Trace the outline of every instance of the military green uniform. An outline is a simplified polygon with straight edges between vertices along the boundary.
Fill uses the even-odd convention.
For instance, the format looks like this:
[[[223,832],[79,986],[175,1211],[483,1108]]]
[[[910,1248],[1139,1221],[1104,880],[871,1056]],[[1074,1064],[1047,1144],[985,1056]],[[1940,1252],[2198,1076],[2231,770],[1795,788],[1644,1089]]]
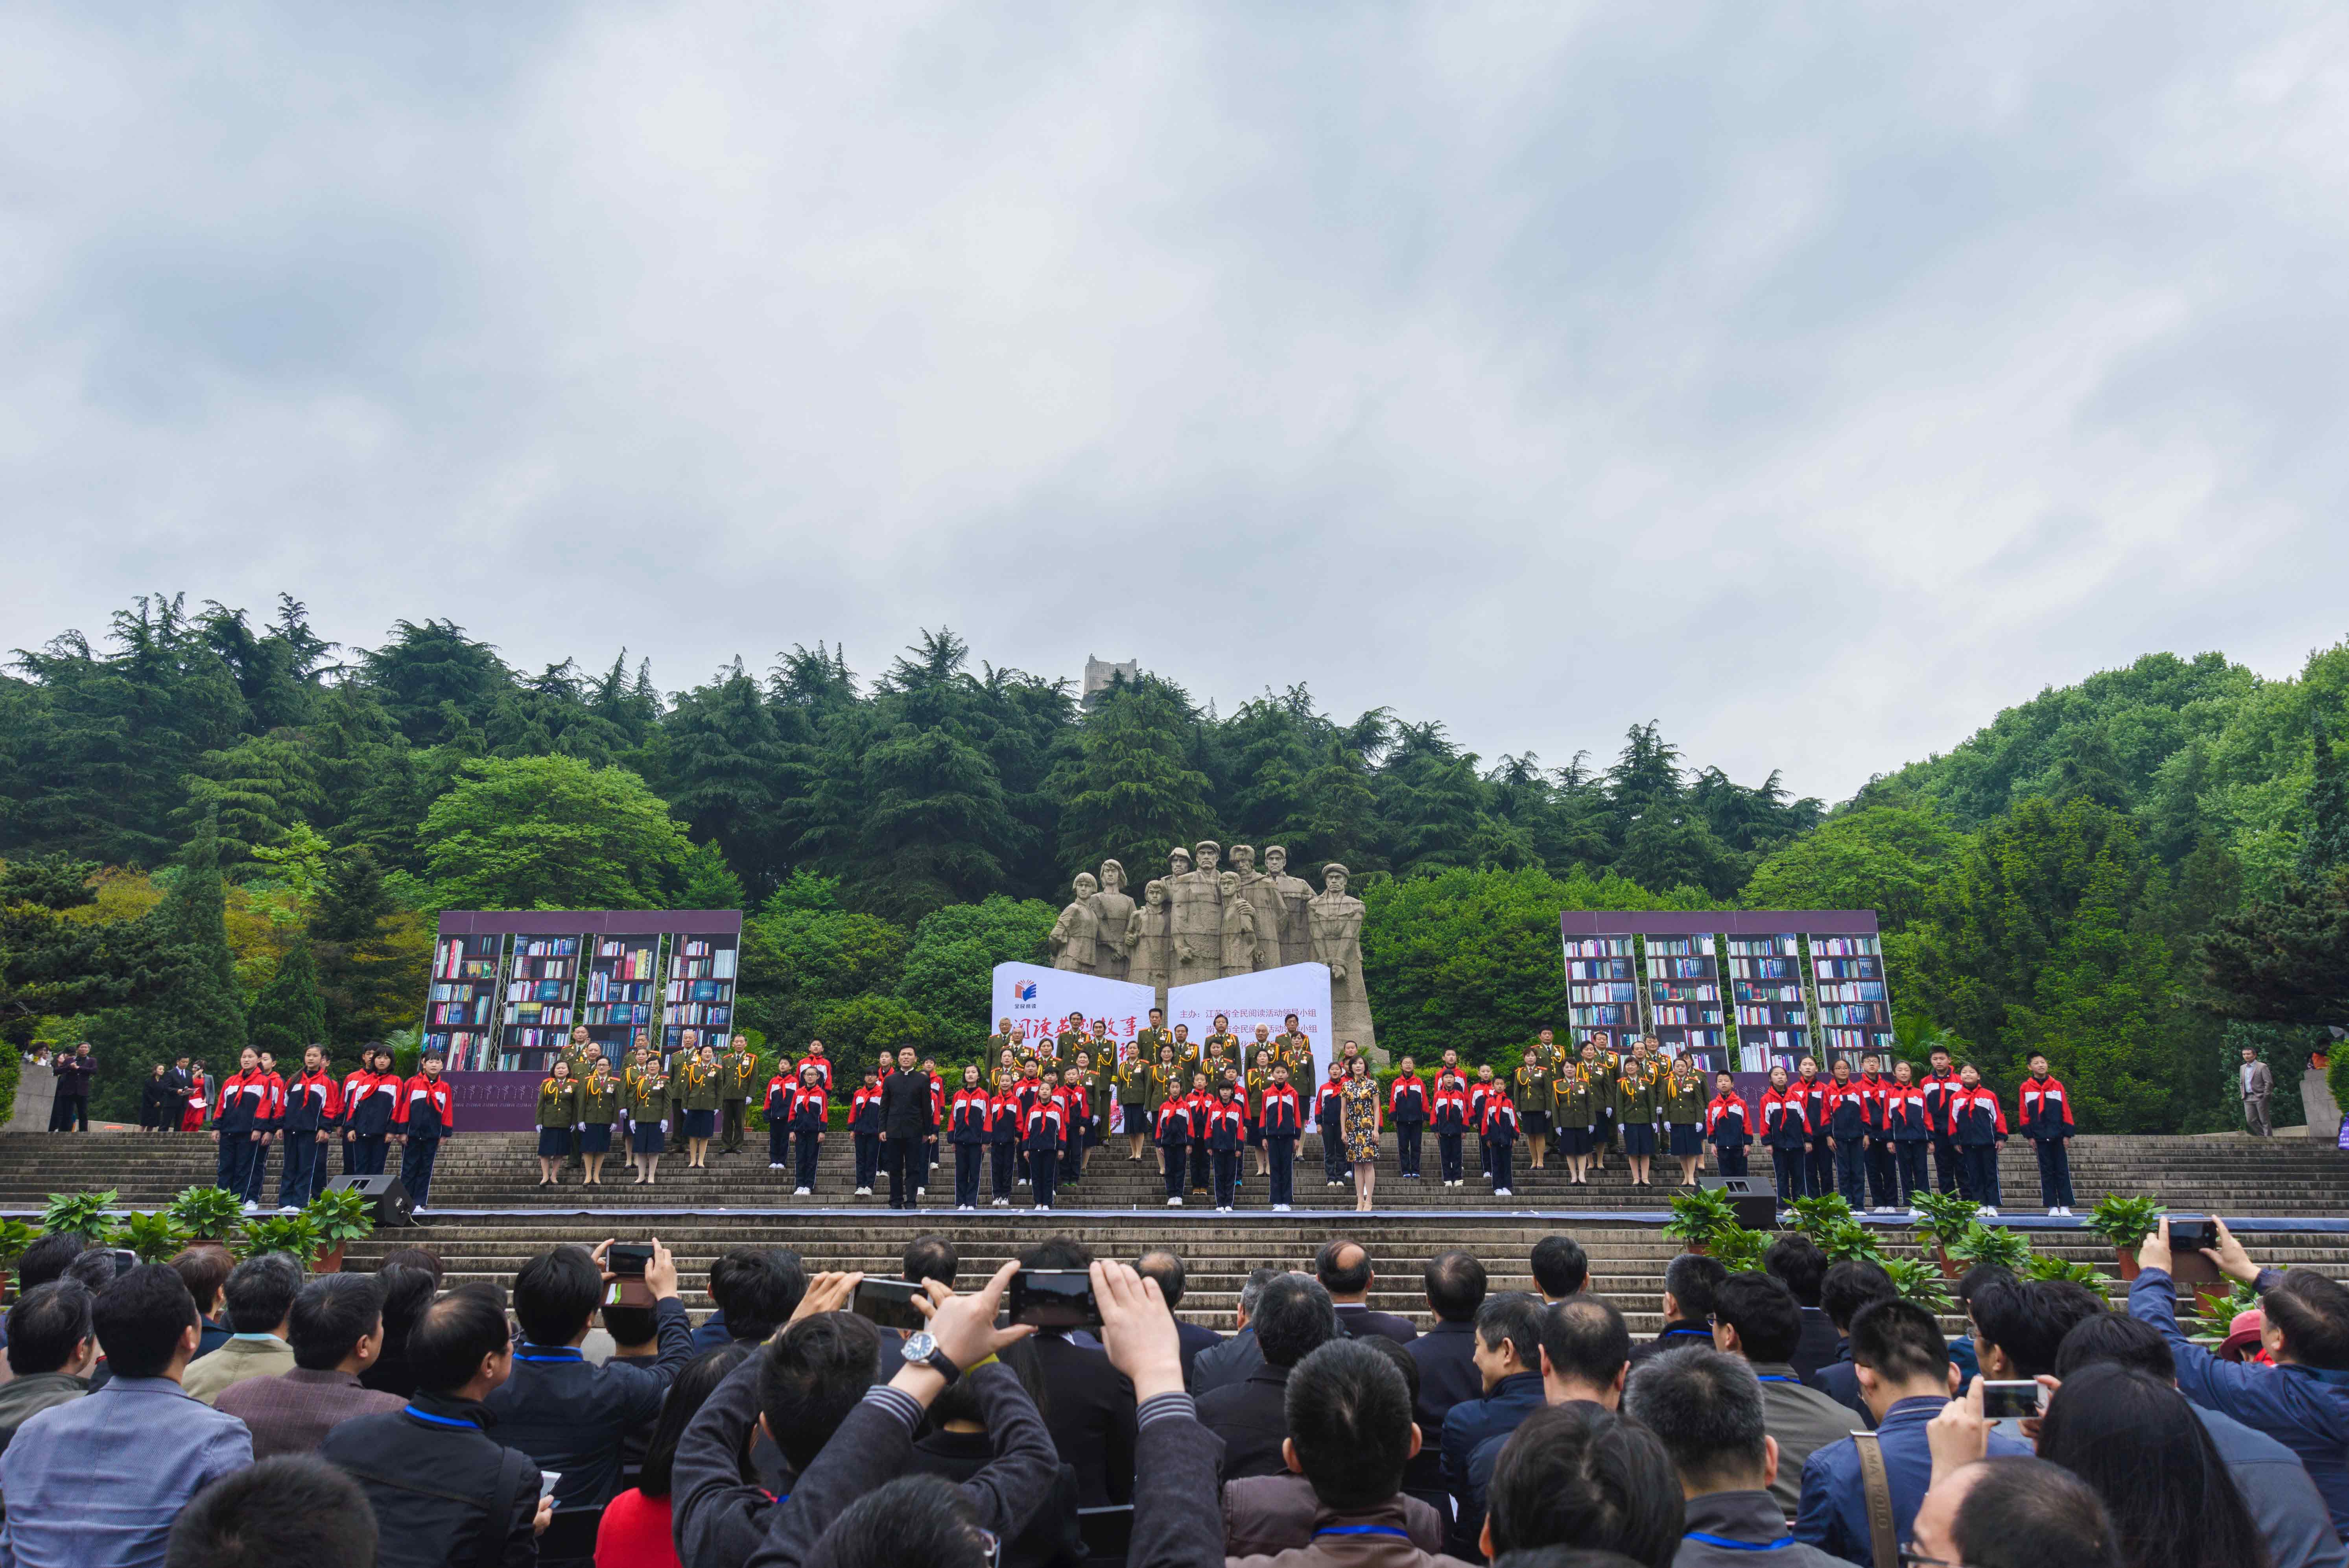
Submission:
[[[1530,1068],[1520,1067],[1512,1073],[1513,1096],[1520,1110],[1521,1122],[1538,1114],[1540,1121],[1523,1129],[1529,1135],[1538,1134],[1547,1137],[1551,1119],[1553,1072],[1537,1056],[1536,1067]]]
[[[1149,1130],[1154,1132],[1156,1114],[1169,1098],[1177,1098],[1186,1090],[1181,1085],[1187,1081],[1184,1077],[1184,1069],[1179,1063],[1171,1065],[1154,1062],[1150,1067],[1147,1077],[1147,1096],[1144,1102],[1144,1112],[1149,1120]]]
[[[1147,1056],[1138,1046],[1133,1055],[1119,1061],[1112,1074],[1116,1093],[1115,1098],[1121,1105],[1134,1108],[1133,1116],[1125,1119],[1130,1122],[1139,1118],[1149,1100],[1151,1062],[1155,1055],[1155,1047],[1152,1047]],[[1124,1125],[1122,1130],[1130,1133],[1141,1130],[1134,1125]]]
[[[543,1080],[537,1101],[536,1126],[543,1130],[560,1129],[568,1135],[578,1122],[578,1083],[568,1078],[558,1079],[551,1076]]]
[[[648,1063],[632,1081],[623,1100],[634,1131],[633,1152],[639,1155],[661,1152],[666,1139],[658,1125],[670,1115],[671,1101],[669,1080],[665,1069],[657,1063]]]
[[[1659,1121],[1663,1097],[1660,1076],[1652,1060],[1645,1062],[1626,1057],[1618,1078],[1619,1122],[1623,1126],[1653,1125]]]
[[[625,1090],[619,1080],[607,1074],[599,1078],[592,1078],[579,1087],[579,1121],[590,1125],[610,1126],[616,1120],[621,1111]]]
[[[721,1107],[721,1149],[726,1153],[739,1152],[745,1140],[747,1103],[752,1094],[759,1066],[759,1057],[750,1050],[730,1051],[719,1057],[719,1070]]]
[[[1655,1091],[1661,1118],[1667,1126],[1687,1126],[1701,1129],[1710,1099],[1702,1075],[1682,1076],[1669,1073],[1660,1082]]]
[[[719,1108],[720,1088],[719,1070],[715,1067],[705,1067],[697,1060],[688,1065],[672,1083],[672,1092],[676,1104],[684,1111],[717,1111]]]
[[[1186,1037],[1174,1038],[1177,1066],[1183,1069],[1185,1075],[1185,1082],[1187,1086],[1187,1075],[1197,1068],[1202,1058],[1199,1043],[1189,1040]]]

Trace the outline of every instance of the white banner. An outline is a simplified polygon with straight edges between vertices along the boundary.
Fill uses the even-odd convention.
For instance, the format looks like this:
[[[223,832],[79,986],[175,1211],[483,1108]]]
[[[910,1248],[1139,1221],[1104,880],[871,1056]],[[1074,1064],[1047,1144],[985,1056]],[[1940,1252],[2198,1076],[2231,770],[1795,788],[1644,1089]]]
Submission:
[[[989,1036],[998,1032],[999,1021],[1009,1016],[1017,1031],[1030,1038],[1058,1034],[1071,1012],[1081,1012],[1087,1020],[1104,1019],[1108,1034],[1123,1045],[1131,1043],[1140,1029],[1147,1027],[1155,993],[1152,986],[1025,963],[1008,963],[996,965],[992,973],[992,1006],[985,1026]]]
[[[1213,1032],[1213,1020],[1217,1014],[1227,1016],[1231,1032],[1245,1043],[1254,1040],[1256,1024],[1266,1023],[1271,1035],[1282,1032],[1286,1015],[1295,1013],[1314,1053],[1316,1083],[1326,1077],[1334,1047],[1330,1039],[1330,974],[1327,965],[1310,962],[1169,988],[1167,1028],[1187,1024],[1189,1040],[1198,1044]],[[1310,1085],[1299,1085],[1300,1096],[1309,1096]]]

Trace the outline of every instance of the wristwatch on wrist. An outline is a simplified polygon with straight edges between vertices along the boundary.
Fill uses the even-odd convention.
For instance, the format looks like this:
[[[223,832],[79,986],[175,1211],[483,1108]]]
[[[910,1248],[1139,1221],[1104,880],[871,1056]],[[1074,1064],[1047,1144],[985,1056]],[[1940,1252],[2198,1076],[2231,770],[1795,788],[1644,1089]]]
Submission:
[[[906,1336],[902,1348],[903,1358],[908,1364],[926,1364],[937,1372],[950,1387],[962,1376],[961,1371],[939,1346],[932,1335],[925,1331],[917,1331]]]

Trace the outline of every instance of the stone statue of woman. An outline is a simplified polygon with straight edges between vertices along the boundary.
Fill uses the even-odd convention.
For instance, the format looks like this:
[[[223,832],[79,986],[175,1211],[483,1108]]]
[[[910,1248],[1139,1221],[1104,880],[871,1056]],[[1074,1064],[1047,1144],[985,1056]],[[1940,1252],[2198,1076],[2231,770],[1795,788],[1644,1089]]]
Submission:
[[[1100,885],[1090,872],[1079,872],[1073,881],[1073,899],[1061,912],[1050,936],[1054,969],[1096,974],[1099,926],[1090,902]]]

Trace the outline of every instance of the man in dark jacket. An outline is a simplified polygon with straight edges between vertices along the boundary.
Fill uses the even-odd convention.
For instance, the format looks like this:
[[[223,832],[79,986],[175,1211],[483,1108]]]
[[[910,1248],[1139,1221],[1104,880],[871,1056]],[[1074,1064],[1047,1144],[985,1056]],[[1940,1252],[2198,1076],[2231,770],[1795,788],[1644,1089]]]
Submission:
[[[581,1348],[609,1281],[605,1269],[609,1240],[591,1253],[576,1246],[560,1246],[528,1262],[515,1276],[512,1302],[523,1334],[509,1381],[484,1401],[498,1421],[497,1439],[561,1475],[554,1500],[558,1510],[602,1507],[618,1489],[623,1444],[630,1433],[654,1422],[669,1385],[692,1357],[690,1326],[678,1295],[678,1271],[668,1251],[656,1240],[643,1281],[653,1295],[659,1355],[652,1367],[585,1362]]]
[[[1414,1417],[1423,1435],[1423,1448],[1409,1462],[1404,1488],[1416,1494],[1444,1488],[1440,1439],[1448,1413],[1455,1404],[1483,1397],[1484,1378],[1475,1363],[1475,1316],[1487,1294],[1487,1274],[1481,1262],[1468,1253],[1452,1250],[1431,1258],[1423,1268],[1424,1296],[1437,1320],[1433,1327],[1404,1346],[1419,1367],[1420,1381]]]
[[[88,1100],[96,1067],[88,1042],[82,1041],[70,1057],[60,1057],[55,1061],[56,1079],[55,1098],[50,1130],[88,1130]]]
[[[1170,1312],[1178,1307],[1186,1291],[1186,1270],[1179,1255],[1166,1249],[1154,1249],[1141,1255],[1133,1265],[1140,1274],[1156,1281]],[[1212,1329],[1177,1318],[1177,1329],[1181,1343],[1186,1385],[1191,1377],[1195,1359],[1202,1351],[1211,1350],[1224,1344],[1224,1337]]]
[[[1633,1365],[1671,1349],[1713,1343],[1711,1318],[1714,1294],[1728,1274],[1719,1260],[1704,1255],[1683,1253],[1673,1258],[1666,1271],[1662,1304],[1666,1325],[1654,1340],[1634,1349]]]
[[[380,1568],[442,1568],[452,1563],[500,1562],[512,1568],[531,1568],[537,1559],[535,1536],[552,1521],[553,1499],[542,1499],[539,1468],[521,1450],[505,1447],[487,1434],[497,1419],[482,1402],[507,1381],[513,1366],[502,1290],[487,1282],[472,1282],[453,1290],[428,1307],[409,1333],[407,1351],[419,1390],[403,1409],[347,1420],[328,1433],[320,1455],[350,1473],[368,1497],[378,1528]]]
[[[1450,1551],[1468,1559],[1480,1555],[1475,1542],[1483,1523],[1483,1499],[1470,1481],[1471,1460],[1478,1449],[1495,1438],[1504,1438],[1546,1403],[1541,1352],[1545,1308],[1534,1295],[1512,1292],[1486,1298],[1475,1318],[1475,1360],[1484,1387],[1481,1398],[1455,1404],[1443,1423],[1441,1450],[1444,1482],[1454,1503]]]
[[[1060,1329],[1039,1331],[1034,1346],[1047,1393],[1048,1423],[1057,1451],[1076,1468],[1081,1508],[1130,1502],[1133,1488],[1134,1400],[1131,1384],[1113,1368],[1103,1350],[1079,1345]],[[1022,1252],[1019,1262],[1022,1269],[1085,1270],[1092,1263],[1090,1253],[1070,1237],[1053,1237]]]
[[[883,1081],[881,1103],[881,1156],[890,1181],[890,1208],[916,1209],[928,1172],[923,1146],[936,1129],[930,1078],[916,1069],[916,1054],[911,1047],[898,1052],[898,1069]]]
[[[1867,1426],[1873,1426],[1874,1416],[1862,1398],[1848,1340],[1850,1324],[1867,1305],[1899,1295],[1888,1274],[1878,1264],[1856,1259],[1840,1262],[1828,1268],[1823,1280],[1821,1300],[1837,1336],[1835,1357],[1809,1379],[1810,1385],[1854,1411]]]
[[[1753,1368],[1738,1357],[1694,1346],[1664,1353],[1642,1365],[1627,1387],[1624,1410],[1655,1435],[1674,1464],[1687,1500],[1683,1542],[1673,1559],[1673,1568],[1748,1568],[1764,1553],[1775,1568],[1836,1568],[1840,1561],[1815,1546],[1788,1542],[1784,1509],[1770,1489],[1779,1463],[1777,1443],[1767,1432],[1761,1386]]]
[[[1251,1319],[1266,1365],[1239,1383],[1220,1387],[1197,1398],[1198,1417],[1226,1445],[1226,1480],[1278,1475],[1286,1470],[1282,1450],[1288,1433],[1286,1408],[1289,1372],[1305,1356],[1340,1335],[1329,1295],[1318,1282],[1294,1274],[1278,1276],[1264,1289]]]
[[[1371,1309],[1366,1302],[1376,1278],[1366,1249],[1353,1241],[1340,1239],[1325,1243],[1317,1258],[1315,1277],[1330,1295],[1347,1334],[1354,1338],[1374,1334],[1407,1345],[1419,1336],[1415,1326],[1401,1316]]]
[[[1264,1366],[1263,1356],[1251,1326],[1252,1313],[1266,1286],[1285,1271],[1259,1266],[1247,1276],[1236,1295],[1237,1333],[1216,1346],[1205,1347],[1195,1354],[1186,1373],[1190,1392],[1200,1397],[1215,1388],[1240,1382]]]
[[[1771,1244],[1764,1255],[1763,1270],[1786,1285],[1801,1311],[1802,1333],[1794,1354],[1787,1359],[1796,1377],[1807,1383],[1816,1371],[1837,1359],[1841,1336],[1821,1305],[1822,1285],[1830,1262],[1813,1240],[1798,1233],[1788,1233]]]

